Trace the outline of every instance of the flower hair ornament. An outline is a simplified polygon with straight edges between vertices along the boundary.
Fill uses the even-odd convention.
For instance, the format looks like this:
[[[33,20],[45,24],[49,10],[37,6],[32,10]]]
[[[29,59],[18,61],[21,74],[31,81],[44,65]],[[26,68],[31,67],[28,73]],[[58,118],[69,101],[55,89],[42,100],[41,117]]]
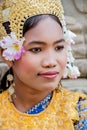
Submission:
[[[74,67],[74,59],[72,53],[71,44],[74,43],[73,38],[74,36],[75,38],[75,34],[68,30],[67,31],[66,25],[63,8],[61,1],[62,0],[20,0],[4,0],[1,7],[2,7],[2,17],[0,20],[1,21],[0,26],[1,32],[3,32],[2,39],[0,42],[0,46],[3,50],[2,56],[7,60],[11,61],[18,60],[25,51],[23,47],[23,44],[24,40],[22,32],[24,23],[28,18],[36,15],[47,14],[51,14],[57,16],[60,20],[62,24],[64,33],[65,40],[69,43],[67,47],[67,63],[63,77],[66,78],[66,77],[73,78],[77,78],[80,74],[78,69],[75,65]]]
[[[25,51],[23,47],[24,38],[20,39],[22,40],[17,40],[17,38],[15,34],[16,33],[11,32],[9,36],[3,37],[3,40],[0,41],[0,44],[1,48],[5,49],[4,50],[2,56],[6,58],[4,59],[11,61],[17,60],[21,57],[21,53],[22,55]]]

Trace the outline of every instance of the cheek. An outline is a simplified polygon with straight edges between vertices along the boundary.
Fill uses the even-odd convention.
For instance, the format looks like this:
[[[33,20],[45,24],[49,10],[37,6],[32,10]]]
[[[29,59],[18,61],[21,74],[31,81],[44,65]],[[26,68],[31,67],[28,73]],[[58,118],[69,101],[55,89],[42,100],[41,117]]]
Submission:
[[[26,56],[24,57],[23,57],[18,61],[15,63],[15,70],[17,68],[18,71],[21,71],[21,73],[29,73],[35,70],[35,60],[32,59]]]
[[[61,54],[60,59],[60,66],[63,71],[64,71],[65,68],[67,63],[67,55],[68,54],[65,53]]]

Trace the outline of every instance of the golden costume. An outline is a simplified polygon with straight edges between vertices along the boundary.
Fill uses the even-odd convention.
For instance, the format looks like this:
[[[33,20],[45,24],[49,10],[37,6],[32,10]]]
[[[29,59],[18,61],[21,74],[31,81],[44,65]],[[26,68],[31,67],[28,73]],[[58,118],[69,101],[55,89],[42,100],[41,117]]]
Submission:
[[[19,130],[17,129],[24,130],[74,130],[74,123],[79,120],[79,118],[77,110],[77,103],[80,97],[81,98],[87,98],[84,94],[81,94],[69,91],[62,88],[60,92],[56,92],[56,89],[53,93],[53,95],[49,105],[48,106],[45,110],[38,114],[32,114],[32,115],[19,112],[11,102],[10,103],[8,91],[4,91],[1,95],[0,93],[0,130]]]

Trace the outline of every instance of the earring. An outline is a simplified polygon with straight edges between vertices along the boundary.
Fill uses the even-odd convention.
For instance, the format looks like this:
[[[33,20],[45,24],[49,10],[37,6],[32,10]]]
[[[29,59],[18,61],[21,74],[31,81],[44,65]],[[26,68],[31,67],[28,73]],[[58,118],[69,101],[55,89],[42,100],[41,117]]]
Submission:
[[[8,74],[7,77],[6,86],[8,89],[10,83],[11,85],[13,80],[13,75],[12,74]]]
[[[16,85],[13,83],[12,83],[8,89],[9,97],[8,97],[10,102],[12,102],[12,96],[15,92],[14,86]]]
[[[14,89],[15,84],[13,82],[8,89],[9,94],[10,96],[14,94],[15,90]]]
[[[56,89],[57,94],[58,93],[62,91],[61,90],[62,86],[61,81],[59,81],[58,86]]]
[[[8,88],[9,98],[9,99],[12,103],[12,98],[11,97],[14,93],[15,92],[14,87],[15,85],[13,81],[13,76],[14,75],[10,74],[10,70],[9,69],[9,74],[7,75],[6,86]]]

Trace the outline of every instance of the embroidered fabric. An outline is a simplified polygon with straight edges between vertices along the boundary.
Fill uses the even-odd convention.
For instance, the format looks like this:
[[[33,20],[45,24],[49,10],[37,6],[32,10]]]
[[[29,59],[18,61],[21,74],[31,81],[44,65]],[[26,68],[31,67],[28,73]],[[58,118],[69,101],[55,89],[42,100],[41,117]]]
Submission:
[[[84,100],[79,101],[77,105],[79,114],[80,120],[79,122],[75,124],[75,129],[78,130],[87,130],[87,100],[84,99]]]
[[[84,100],[79,101],[77,105],[78,110],[79,114],[80,119],[81,117],[80,121],[79,122],[75,124],[75,130],[87,130],[87,116],[86,118],[84,117],[84,113],[87,113],[87,106],[86,108],[87,104],[85,107],[84,105],[87,101],[87,100],[84,99]],[[47,108],[50,102],[52,97],[52,93],[49,93],[42,101],[37,104],[27,111],[24,113],[31,114],[37,114],[41,112]],[[84,118],[82,119],[83,116]]]
[[[37,114],[46,109],[49,104],[52,97],[52,93],[49,93],[44,99],[37,104],[35,105],[30,109],[25,112],[25,113],[30,114]]]
[[[22,130],[32,130],[36,129],[41,130],[46,130],[50,129],[55,130],[75,130],[74,125],[75,122],[78,121],[79,121],[78,112],[76,109],[77,103],[80,97],[82,97],[82,99],[87,98],[87,96],[82,94],[69,91],[63,88],[61,88],[61,91],[53,91],[52,98],[50,102],[49,100],[49,104],[47,108],[43,111],[38,114],[29,114],[23,113],[17,110],[13,104],[9,99],[9,94],[7,90],[0,94],[0,130],[8,130],[12,129],[17,130],[21,129]],[[84,107],[85,103],[87,105],[85,101],[82,106],[81,104],[81,108]]]

